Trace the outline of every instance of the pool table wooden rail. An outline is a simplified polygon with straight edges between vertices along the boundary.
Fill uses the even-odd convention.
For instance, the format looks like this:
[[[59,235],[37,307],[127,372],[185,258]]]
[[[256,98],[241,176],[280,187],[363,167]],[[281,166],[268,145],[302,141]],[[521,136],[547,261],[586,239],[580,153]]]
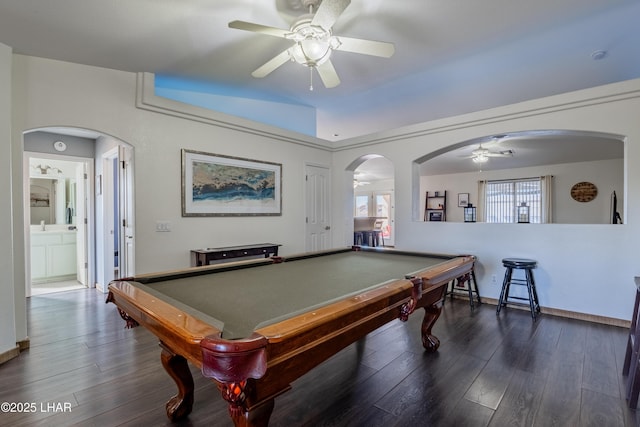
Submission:
[[[470,272],[475,261],[474,256],[462,256],[414,273],[412,277],[387,282],[363,292],[275,323],[260,327],[248,338],[236,340],[224,340],[221,330],[171,305],[123,280],[111,283],[107,302],[116,303],[122,316],[143,325],[158,337],[163,349],[161,358],[164,367],[177,384],[178,392],[167,404],[167,415],[173,420],[186,416],[190,412],[193,401],[193,381],[185,358],[201,369],[204,375],[217,383],[223,397],[229,404],[229,413],[236,426],[266,426],[274,406],[274,397],[290,389],[292,382],[342,349],[383,325],[397,318],[403,320],[416,309],[422,307],[425,311],[421,331],[423,346],[428,351],[436,351],[440,341],[430,333],[440,313],[445,292],[449,282]],[[158,275],[149,276],[166,277],[163,273]]]

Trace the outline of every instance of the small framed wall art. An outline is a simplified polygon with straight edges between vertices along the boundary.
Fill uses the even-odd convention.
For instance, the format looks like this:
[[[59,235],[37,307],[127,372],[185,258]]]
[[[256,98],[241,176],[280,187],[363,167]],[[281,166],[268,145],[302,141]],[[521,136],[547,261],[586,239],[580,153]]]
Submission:
[[[469,203],[469,193],[458,193],[458,207],[467,207],[467,206]]]

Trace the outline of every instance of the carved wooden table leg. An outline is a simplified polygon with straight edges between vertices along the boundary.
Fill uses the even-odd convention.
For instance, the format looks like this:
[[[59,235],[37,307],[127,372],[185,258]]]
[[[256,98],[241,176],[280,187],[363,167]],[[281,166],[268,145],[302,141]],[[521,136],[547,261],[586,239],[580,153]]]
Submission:
[[[193,378],[185,358],[174,353],[162,343],[159,343],[162,349],[161,358],[162,363],[165,369],[177,385],[178,389],[178,394],[172,397],[166,404],[166,409],[167,415],[171,421],[175,421],[188,415],[192,410],[194,399],[194,385]]]
[[[432,305],[424,307],[425,313],[422,324],[421,330],[423,347],[430,352],[435,352],[438,348],[440,344],[439,339],[431,334],[432,328],[439,317],[442,309],[442,301],[438,301]]]
[[[253,408],[249,411],[242,407],[234,406],[230,401],[229,406],[229,413],[234,423],[235,427],[268,427],[270,417],[274,408],[274,399],[269,399],[258,406]]]

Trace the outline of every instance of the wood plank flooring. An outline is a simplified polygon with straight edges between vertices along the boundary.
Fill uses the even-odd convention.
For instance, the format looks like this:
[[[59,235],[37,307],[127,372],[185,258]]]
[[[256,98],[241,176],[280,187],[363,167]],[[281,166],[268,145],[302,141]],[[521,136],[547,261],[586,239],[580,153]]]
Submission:
[[[493,305],[481,305],[471,314],[467,301],[448,299],[433,333],[441,339],[441,349],[433,355],[423,352],[419,335],[422,313],[415,313],[407,323],[394,321],[349,347],[292,384],[292,390],[277,398],[270,426],[562,426],[638,426],[639,416],[627,407],[624,396],[625,378],[621,375],[627,333],[626,329],[543,315],[534,324],[528,312],[511,308],[505,309],[497,316]],[[160,364],[160,351],[155,337],[141,327],[127,331],[113,304],[104,304],[105,296],[93,290],[86,289],[31,297],[28,301],[30,349],[0,367],[0,402],[35,404],[35,411],[28,413],[0,413],[0,425],[23,426],[231,426],[226,407],[216,387],[192,367],[197,392],[194,410],[186,420],[173,424],[166,418],[164,404],[175,392],[175,386]]]

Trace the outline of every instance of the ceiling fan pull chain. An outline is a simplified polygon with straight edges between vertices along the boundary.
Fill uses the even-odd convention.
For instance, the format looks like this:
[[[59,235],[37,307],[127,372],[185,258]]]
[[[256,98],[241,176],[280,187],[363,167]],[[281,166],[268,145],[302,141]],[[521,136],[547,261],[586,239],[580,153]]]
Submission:
[[[309,67],[310,73],[310,85],[309,90],[312,91],[313,91],[313,68],[315,67]]]

